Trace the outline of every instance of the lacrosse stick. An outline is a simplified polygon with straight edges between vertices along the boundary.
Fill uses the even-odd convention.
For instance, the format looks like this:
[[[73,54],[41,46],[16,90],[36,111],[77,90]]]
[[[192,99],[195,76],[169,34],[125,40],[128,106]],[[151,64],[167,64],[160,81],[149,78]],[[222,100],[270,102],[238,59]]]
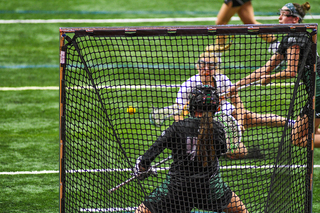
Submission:
[[[162,108],[155,108],[153,107],[152,111],[149,115],[149,117],[150,123],[156,126],[161,126],[167,118],[169,118],[174,115],[178,115],[182,114],[183,110],[183,106],[179,104],[173,104],[173,105]]]
[[[261,86],[261,80],[259,80],[254,82],[253,82],[246,85],[242,86],[237,89],[237,91],[239,91],[245,88],[256,85],[256,86],[259,85]],[[222,98],[223,98],[227,99],[235,96],[225,96],[231,92],[228,91],[226,92],[224,92],[219,95],[221,99]]]
[[[132,177],[121,183],[113,188],[109,190],[108,189],[109,194],[113,193],[115,191],[125,185],[139,177],[139,176],[147,174],[145,173],[135,173],[134,172],[133,177]],[[169,160],[172,159],[172,156],[170,156],[166,158],[150,167],[147,172],[151,174],[156,174],[156,167]]]
[[[215,113],[213,120],[218,121],[224,126],[224,129],[226,138],[226,142],[228,150],[227,153],[231,153],[238,148],[240,143],[242,139],[242,133],[241,128],[237,120],[232,116],[224,113],[220,111],[220,112]]]

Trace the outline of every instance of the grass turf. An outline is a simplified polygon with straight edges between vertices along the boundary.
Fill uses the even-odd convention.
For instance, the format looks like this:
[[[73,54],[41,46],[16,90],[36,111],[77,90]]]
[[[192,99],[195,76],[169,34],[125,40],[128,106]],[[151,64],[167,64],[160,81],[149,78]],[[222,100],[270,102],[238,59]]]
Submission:
[[[59,93],[55,91],[20,91],[16,92],[0,91],[1,122],[0,137],[1,142],[0,147],[1,151],[0,164],[1,172],[8,171],[58,170],[59,142],[58,128],[59,124]],[[36,86],[59,86],[59,27],[118,26],[138,26],[155,25],[159,26],[176,25],[200,25],[215,24],[208,22],[176,22],[171,23],[151,23],[79,24],[2,24],[0,30],[2,40],[0,47],[0,87]],[[87,19],[110,18],[137,18],[180,17],[200,17],[215,16],[223,1],[204,1],[200,3],[193,1],[163,1],[159,2],[141,1],[115,1],[111,2],[99,1],[77,1],[77,5],[70,1],[23,1],[14,0],[0,2],[2,19],[24,19],[83,18]],[[45,175],[0,175],[0,182],[2,190],[0,197],[0,208],[2,212],[58,212],[59,186],[59,178],[57,174],[47,174]],[[253,1],[256,14],[266,14],[274,11],[273,15],[288,1],[267,1],[261,2]],[[314,174],[314,185],[313,208],[314,212],[320,212],[319,168],[316,168]],[[313,14],[319,14],[320,2],[316,1],[310,1]],[[320,165],[320,150],[316,149],[314,154],[314,163]],[[305,23],[311,23],[318,22],[318,20],[306,20]],[[264,23],[277,23],[277,21],[260,21]],[[233,21],[232,24],[241,24],[241,21]]]

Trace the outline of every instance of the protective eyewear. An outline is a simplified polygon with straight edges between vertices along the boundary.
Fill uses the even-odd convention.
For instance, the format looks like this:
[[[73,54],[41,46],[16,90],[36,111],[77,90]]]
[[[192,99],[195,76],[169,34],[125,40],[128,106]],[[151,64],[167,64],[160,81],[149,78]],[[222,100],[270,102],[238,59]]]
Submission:
[[[290,10],[286,10],[280,9],[278,15],[280,15],[288,17],[297,17],[301,19],[303,18],[299,15],[294,13]]]
[[[199,68],[204,68],[208,66],[210,70],[211,70],[216,68],[218,64],[215,62],[210,62],[202,60],[200,60],[196,63],[199,65]]]

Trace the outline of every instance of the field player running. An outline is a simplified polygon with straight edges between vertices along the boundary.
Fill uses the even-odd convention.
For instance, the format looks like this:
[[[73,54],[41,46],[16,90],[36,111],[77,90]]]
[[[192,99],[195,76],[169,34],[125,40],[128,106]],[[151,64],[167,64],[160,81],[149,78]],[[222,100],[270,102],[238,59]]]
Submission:
[[[144,155],[138,158],[136,166],[139,177],[143,177],[144,173],[151,166],[151,162],[162,152],[166,149],[170,149],[173,160],[165,181],[148,196],[140,206],[136,209],[135,213],[185,213],[190,212],[194,208],[216,212],[230,212],[247,213],[246,208],[239,198],[221,179],[219,164],[219,156],[227,151],[226,140],[224,130],[222,124],[217,121],[213,120],[213,115],[217,111],[219,104],[219,97],[216,92],[216,88],[200,85],[190,93],[190,113],[191,117],[174,123],[163,132],[157,139],[153,145],[146,151]]]
[[[176,99],[176,103],[180,105],[184,106],[188,105],[190,92],[198,85],[208,85],[215,86],[219,95],[223,94],[225,92],[230,89],[233,84],[227,76],[223,74],[219,67],[218,59],[214,54],[209,52],[205,52],[200,55],[196,67],[198,71],[197,75],[193,76],[181,85]],[[234,92],[229,99],[224,99],[220,100],[220,110],[226,114],[231,115],[236,119],[243,130],[251,127],[262,126],[277,127],[284,126],[286,122],[286,118],[273,114],[259,114],[245,109],[243,103],[240,98],[237,92]],[[227,155],[232,158],[242,158],[259,157],[258,150],[247,150],[244,144],[240,143],[237,151],[236,149],[231,155]],[[176,121],[184,118],[181,116],[176,116],[175,119]],[[293,127],[295,121],[289,121],[289,125]]]
[[[252,5],[251,0],[225,0],[221,7],[217,16],[216,25],[227,25],[233,16],[237,13],[241,20],[245,24],[262,24],[255,20],[254,14],[254,10]],[[225,51],[227,46],[225,45],[228,38],[228,36],[222,36],[217,36],[214,44],[207,47],[207,51],[213,52],[217,53]],[[266,34],[262,35],[258,35],[269,44],[269,52],[275,52],[279,43],[274,35],[270,34]]]
[[[284,37],[281,42],[278,50],[269,60],[265,65],[238,82],[229,90],[234,91],[241,86],[261,79],[261,84],[266,84],[275,79],[282,79],[295,78],[301,65],[301,61],[306,51],[306,47],[309,42],[313,42],[305,34],[290,33]],[[301,5],[296,3],[288,3],[280,9],[279,24],[290,24],[301,23],[307,11],[310,10],[310,4],[307,2]],[[292,144],[303,147],[307,146],[308,128],[308,118],[307,113],[311,111],[312,104],[307,102],[302,111],[298,117],[292,131]],[[316,60],[317,60],[316,77],[316,88],[315,119],[315,124],[314,129],[315,135],[314,146],[320,148],[320,133],[319,131],[320,119],[320,59],[317,53]],[[311,79],[310,80],[313,65],[310,61],[315,57],[310,51],[306,61],[305,67],[308,68],[306,73],[302,75],[302,81],[305,86],[307,94],[312,94]],[[287,68],[277,73],[270,75],[271,71],[283,60],[287,60]]]

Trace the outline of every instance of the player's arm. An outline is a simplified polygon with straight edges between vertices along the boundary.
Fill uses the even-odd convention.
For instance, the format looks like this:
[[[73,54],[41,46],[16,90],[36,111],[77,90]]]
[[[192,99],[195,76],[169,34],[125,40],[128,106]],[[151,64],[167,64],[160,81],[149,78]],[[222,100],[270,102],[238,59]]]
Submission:
[[[279,80],[291,78],[297,77],[296,76],[298,69],[299,58],[300,48],[298,45],[293,45],[287,49],[287,59],[288,63],[286,69],[283,70],[283,71],[270,75],[266,75],[261,77],[262,81],[261,83],[263,84],[267,84],[268,83],[272,80],[277,79]]]
[[[265,65],[259,68],[249,75],[242,79],[237,82],[236,83],[236,84],[229,89],[229,91],[234,92],[240,87],[251,83],[256,81],[261,80],[261,76],[267,75],[271,73],[271,71],[277,67],[281,62],[283,59],[284,61],[284,57],[282,54],[276,53],[271,57]]]
[[[138,166],[142,169],[147,169],[151,166],[151,162],[161,153],[167,148],[171,149],[171,144],[170,142],[173,137],[174,133],[174,129],[173,125],[169,127],[164,131],[162,132],[161,136],[158,137],[154,144],[150,146],[150,147],[141,158],[140,165]]]

